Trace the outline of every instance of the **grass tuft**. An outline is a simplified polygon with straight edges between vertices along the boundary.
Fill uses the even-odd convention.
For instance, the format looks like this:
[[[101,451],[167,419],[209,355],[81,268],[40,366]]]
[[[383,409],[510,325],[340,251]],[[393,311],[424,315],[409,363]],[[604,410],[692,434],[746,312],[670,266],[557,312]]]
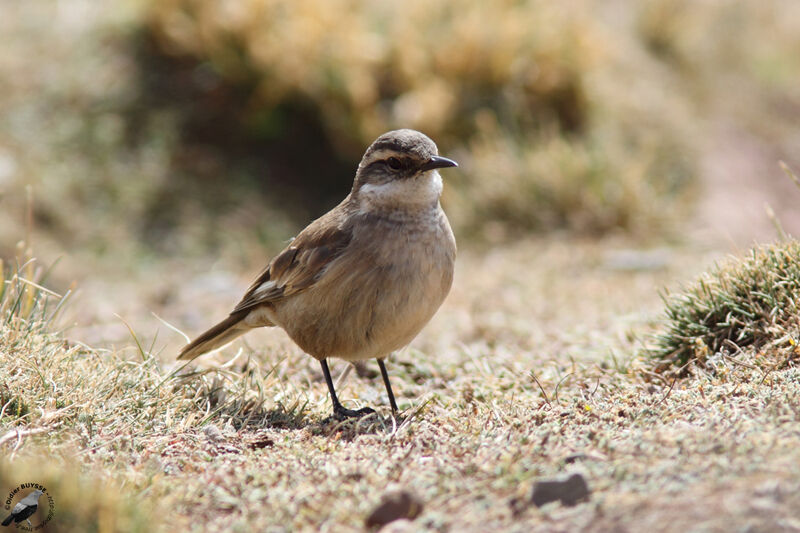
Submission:
[[[270,412],[264,408],[263,382],[272,383],[277,379],[251,359],[236,370],[229,364],[215,370],[185,372],[186,364],[173,369],[164,366],[154,353],[155,340],[147,343],[131,330],[134,343],[130,356],[118,351],[100,350],[63,340],[55,327],[58,315],[70,294],[60,295],[44,287],[49,270],[38,267],[31,251],[20,244],[19,249],[26,251],[17,258],[17,268],[7,269],[1,262],[2,280],[0,287],[0,369],[0,423],[63,429],[82,435],[71,435],[90,447],[104,447],[123,435],[140,437],[169,429],[173,415],[180,414],[184,429],[201,427],[210,422],[232,425],[237,428],[263,424],[272,419],[286,425],[303,418],[305,406],[299,399],[289,397],[290,405],[279,404]],[[106,433],[111,428],[110,438],[101,438],[98,433]]]
[[[15,261],[16,267],[8,267],[0,258],[0,319],[5,335],[15,334],[15,340],[21,334],[27,334],[40,331],[53,321],[70,294],[68,293],[63,296],[44,287],[50,269],[45,269],[38,265],[30,250],[23,241],[19,241]]]
[[[656,346],[651,351],[660,371],[682,367],[692,360],[704,363],[717,354],[727,357],[739,354],[743,348],[752,347],[757,351],[769,344],[771,353],[786,353],[781,348],[788,349],[790,358],[797,354],[797,344],[800,332],[800,242],[792,241],[754,249],[744,259],[733,259],[702,276],[679,294],[665,296],[667,324],[665,332],[656,336]],[[755,364],[763,363],[756,357]]]

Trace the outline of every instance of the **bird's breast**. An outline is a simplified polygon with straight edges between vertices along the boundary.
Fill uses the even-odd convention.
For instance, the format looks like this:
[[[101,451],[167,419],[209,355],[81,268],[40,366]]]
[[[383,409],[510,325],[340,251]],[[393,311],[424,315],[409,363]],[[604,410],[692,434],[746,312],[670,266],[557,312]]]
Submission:
[[[331,263],[315,286],[283,305],[287,318],[291,315],[292,321],[281,320],[281,325],[304,350],[318,358],[333,357],[355,360],[383,356],[408,344],[431,318],[448,294],[452,283],[456,250],[453,235],[444,213],[438,208],[427,216],[404,222],[383,218],[364,221],[353,231],[353,239],[344,254]]]

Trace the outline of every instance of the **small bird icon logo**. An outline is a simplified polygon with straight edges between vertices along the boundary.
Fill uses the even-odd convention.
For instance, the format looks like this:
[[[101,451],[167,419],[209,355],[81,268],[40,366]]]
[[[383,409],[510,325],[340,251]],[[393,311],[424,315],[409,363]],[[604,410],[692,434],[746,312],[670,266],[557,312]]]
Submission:
[[[43,491],[37,489],[28,494],[19,502],[13,508],[10,515],[6,517],[2,524],[4,526],[9,526],[13,522],[19,523],[25,520],[31,528],[32,526],[29,517],[35,513],[38,507],[39,498],[43,493]]]

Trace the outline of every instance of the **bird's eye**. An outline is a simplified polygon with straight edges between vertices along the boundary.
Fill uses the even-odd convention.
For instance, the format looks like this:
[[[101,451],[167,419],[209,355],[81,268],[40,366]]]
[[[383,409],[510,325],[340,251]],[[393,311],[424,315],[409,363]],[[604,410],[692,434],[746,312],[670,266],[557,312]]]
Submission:
[[[387,161],[389,167],[394,170],[400,170],[402,166],[400,160],[394,157],[390,157]]]

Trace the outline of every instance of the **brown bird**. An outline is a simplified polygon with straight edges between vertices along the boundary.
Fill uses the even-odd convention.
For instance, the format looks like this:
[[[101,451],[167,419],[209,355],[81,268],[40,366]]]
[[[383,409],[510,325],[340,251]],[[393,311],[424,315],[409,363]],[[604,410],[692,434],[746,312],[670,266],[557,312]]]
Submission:
[[[337,418],[360,416],[375,412],[369,408],[350,410],[343,407],[336,396],[327,361],[331,356],[353,362],[377,357],[392,410],[398,411],[383,359],[409,343],[432,317],[449,292],[453,278],[456,244],[449,222],[439,203],[443,183],[437,169],[458,166],[454,160],[439,156],[435,143],[421,132],[405,129],[384,133],[367,149],[358,167],[351,192],[339,205],[307,226],[261,273],[229,316],[183,348],[178,358],[188,360],[221,347],[255,327],[280,326],[300,348],[320,361]]]

